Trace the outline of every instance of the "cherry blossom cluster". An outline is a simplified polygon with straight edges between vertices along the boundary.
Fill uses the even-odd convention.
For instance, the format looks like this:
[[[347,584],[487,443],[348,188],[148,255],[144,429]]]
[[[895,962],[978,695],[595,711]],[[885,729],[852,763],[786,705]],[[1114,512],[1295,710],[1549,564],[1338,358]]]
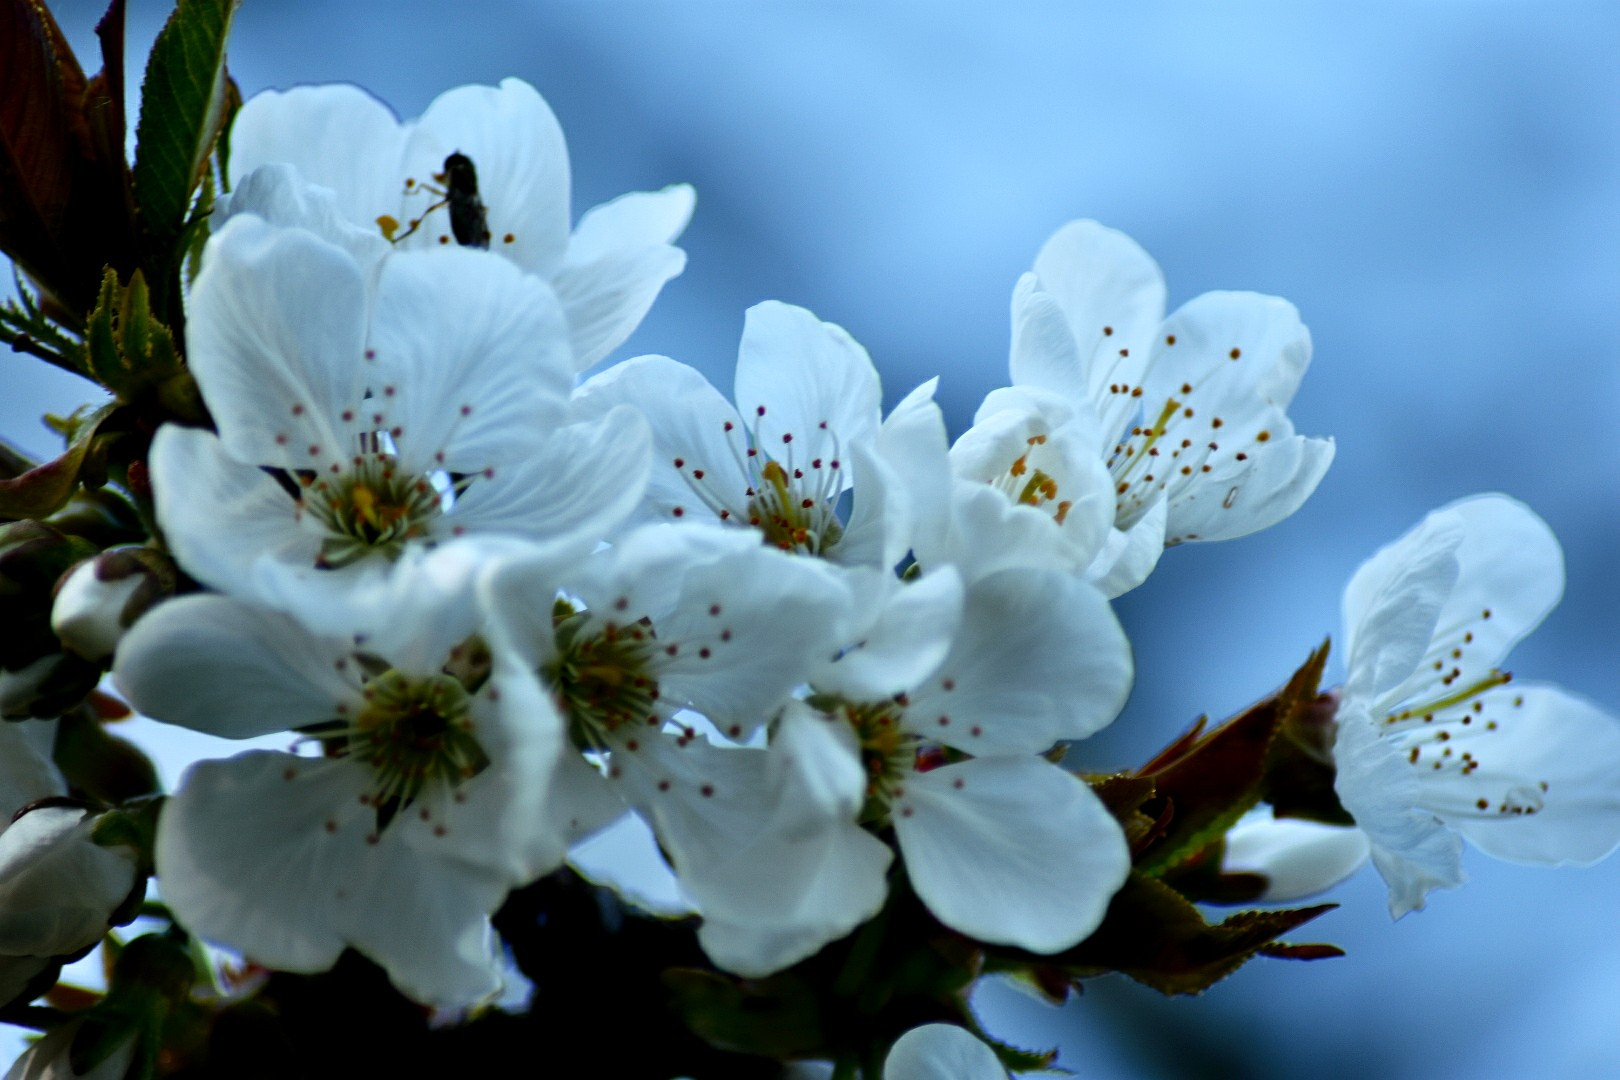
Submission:
[[[1119,816],[1052,752],[1113,722],[1137,673],[1110,600],[1142,584],[1169,546],[1241,537],[1292,515],[1319,484],[1335,454],[1332,440],[1297,434],[1286,412],[1311,359],[1311,337],[1292,304],[1250,292],[1207,292],[1169,313],[1160,269],[1133,240],[1089,220],[1060,227],[1012,289],[1008,378],[952,442],[929,380],[884,413],[880,375],[859,342],[806,309],[771,300],[746,312],[731,398],[681,361],[651,354],[599,367],[630,335],[686,258],[676,244],[694,209],[690,187],[628,194],[571,219],[567,149],[555,117],[533,87],[510,80],[448,91],[409,123],[354,86],[317,86],[253,97],[234,121],[227,181],[187,304],[186,357],[214,426],[162,425],[150,444],[150,483],[163,543],[200,589],[157,605],[126,630],[103,617],[115,598],[88,578],[60,594],[58,634],[94,638],[121,695],[147,716],[233,740],[283,734],[286,746],[195,763],[161,808],[154,853],[161,899],[188,930],[276,970],[317,973],[357,949],[414,1000],[443,1009],[471,1009],[499,995],[506,967],[490,919],[509,893],[564,865],[577,845],[629,815],[652,831],[717,968],[751,979],[787,969],[872,920],[895,888],[911,889],[937,921],[972,940],[1053,955],[1096,932],[1133,863]],[[1398,916],[1461,878],[1461,838],[1504,859],[1591,863],[1620,844],[1620,730],[1611,716],[1555,687],[1516,682],[1495,666],[1562,593],[1562,558],[1547,526],[1512,499],[1485,495],[1438,511],[1361,568],[1345,593],[1347,679],[1336,699],[1336,790],[1356,829],[1302,833],[1262,815],[1231,831],[1225,859],[1269,874],[1274,898],[1320,891],[1371,856]],[[121,849],[82,844],[79,812],[40,810],[0,833],[0,866],[21,844],[94,883],[100,906],[0,956],[0,996],[16,996],[48,959],[93,945],[135,876]],[[994,1054],[960,1028],[932,1024],[894,1045],[892,1076],[1001,1076]],[[15,806],[60,792],[30,725],[1,764]],[[15,912],[9,869],[0,888],[0,927]]]

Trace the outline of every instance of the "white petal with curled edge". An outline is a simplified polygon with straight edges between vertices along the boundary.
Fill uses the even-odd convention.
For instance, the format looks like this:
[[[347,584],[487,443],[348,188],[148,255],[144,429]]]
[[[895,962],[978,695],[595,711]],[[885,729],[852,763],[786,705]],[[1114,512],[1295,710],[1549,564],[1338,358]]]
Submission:
[[[1368,711],[1394,699],[1391,693],[1410,679],[1431,644],[1442,609],[1454,589],[1460,569],[1456,553],[1463,536],[1455,521],[1430,515],[1423,528],[1364,564],[1353,576],[1343,599],[1347,661],[1346,700],[1360,702]]]
[[[850,576],[851,595],[861,600],[850,609],[856,622],[846,633],[841,653],[813,675],[811,681],[819,690],[837,693],[850,700],[877,701],[917,687],[943,663],[962,619],[963,585],[954,568],[947,566],[925,574],[910,583],[902,583],[881,569]]]
[[[746,424],[760,435],[760,451],[779,461],[836,460],[854,444],[870,444],[878,435],[882,391],[878,374],[865,350],[840,326],[822,321],[805,309],[772,300],[751,307],[746,314],[735,380],[735,400]]]
[[[1071,327],[1082,358],[1090,361],[1088,377],[1091,400],[1102,401],[1110,381],[1139,385],[1137,373],[1147,361],[1147,347],[1165,312],[1166,285],[1159,267],[1138,244],[1125,234],[1087,219],[1064,224],[1041,248],[1033,267],[1042,289],[1057,299]],[[1129,357],[1118,356],[1121,348],[1129,350]]]
[[[1075,944],[1095,930],[1129,871],[1130,857],[1124,836],[1111,814],[1083,781],[1039,757],[979,758],[911,775],[892,803],[894,825],[909,875],[919,897],[944,924],[979,939],[1051,954]]]
[[[337,83],[262,92],[245,102],[233,121],[229,164],[233,190],[254,170],[267,163],[292,163],[308,181],[334,191],[340,211],[357,226],[375,230],[378,215],[399,215],[404,189],[403,153],[406,133],[389,107],[356,85]]]
[[[0,836],[0,955],[64,956],[88,948],[106,935],[111,915],[127,899],[136,882],[134,852],[126,848],[97,846],[90,838],[96,815],[74,807],[51,806],[34,809],[10,824]]]
[[[636,521],[713,520],[717,515],[716,505],[729,509],[730,515],[742,519],[747,508],[750,480],[741,463],[747,444],[737,412],[700,372],[666,357],[645,355],[618,363],[586,381],[574,395],[575,413],[585,419],[602,418],[616,408],[631,407],[642,414],[651,430],[652,458],[644,505],[635,515]]]
[[[359,671],[352,671],[347,642],[314,636],[288,616],[220,596],[194,595],[167,601],[140,619],[122,642],[112,674],[119,690],[143,715],[226,738],[247,738],[334,720],[342,709],[360,706]]]
[[[588,210],[574,228],[568,252],[568,263],[582,265],[595,262],[607,256],[670,244],[680,236],[690,222],[695,202],[695,191],[689,184],[675,184],[654,192],[634,192],[623,195]]]
[[[363,360],[368,295],[363,270],[346,251],[302,229],[282,229],[252,215],[238,215],[208,241],[204,264],[190,294],[187,329],[188,361],[229,453],[244,464],[316,469],[347,460],[356,448],[344,439],[348,428],[337,419],[346,411],[360,410],[367,385]]]
[[[1037,508],[1016,503],[988,485],[967,480],[958,480],[953,487],[952,524],[948,545],[939,552],[919,552],[919,559],[925,566],[952,565],[968,583],[1010,568],[1052,569],[1073,573],[1085,564],[1050,515]],[[1087,551],[1086,561],[1095,557]]]
[[[354,946],[385,968],[400,990],[420,1002],[449,1007],[472,1005],[500,989],[500,971],[486,920],[513,883],[454,862],[435,865],[396,833],[415,826],[415,815],[404,813],[377,839],[374,810],[360,801],[370,779],[369,770],[351,760],[309,759],[271,752],[249,752],[227,760],[202,762],[192,767],[160,817],[156,865],[165,900],[188,928],[268,966],[301,973],[326,970],[346,946]]]
[[[802,708],[785,714],[777,742],[768,750],[717,748],[699,740],[679,749],[667,740],[646,748],[624,766],[623,781],[649,811],[685,890],[696,900],[707,924],[699,939],[717,964],[739,974],[754,978],[784,968],[850,931],[879,910],[887,893],[885,874],[893,853],[852,820],[865,784],[857,756],[830,723]]]
[[[884,1080],[1006,1080],[1008,1074],[988,1045],[965,1029],[950,1024],[936,1023],[921,1026],[908,1031],[896,1041],[885,1061],[883,1074]]]
[[[572,549],[583,555],[604,539],[635,511],[646,488],[650,467],[650,433],[640,414],[623,407],[595,420],[572,424],[551,433],[542,451],[530,459],[494,469],[492,475],[475,480],[457,500],[449,518],[453,528],[516,535],[558,550]]]
[[[1244,432],[1251,416],[1271,406],[1283,408],[1292,400],[1311,358],[1311,338],[1295,307],[1283,298],[1242,291],[1212,291],[1193,298],[1168,317],[1154,341],[1145,381],[1146,398],[1159,402],[1168,397],[1187,398],[1205,415],[1223,419],[1224,434]],[[1182,386],[1191,385],[1190,395]]]
[[[1502,662],[1514,645],[1538,625],[1560,600],[1565,582],[1562,550],[1548,525],[1521,503],[1503,495],[1493,494],[1462,499],[1432,514],[1453,523],[1462,536],[1456,551],[1458,577],[1439,615],[1435,636],[1411,680],[1391,695],[1396,701],[1437,682],[1435,663],[1451,677],[1452,684],[1470,685]]]
[[[1041,290],[1039,278],[1033,273],[1024,273],[1016,284],[1012,300],[1012,329],[1009,366],[1012,383],[1019,387],[1034,387],[1075,401],[1089,400],[1088,367],[1089,356],[1081,357],[1073,332],[1060,304],[1052,295]]]
[[[877,443],[877,453],[899,479],[899,489],[911,505],[909,535],[895,538],[885,550],[886,555],[898,551],[897,557],[886,564],[892,568],[905,553],[905,549],[921,550],[929,541],[922,539],[942,537],[950,524],[952,479],[948,439],[943,415],[934,398],[938,383],[937,377],[918,385],[897,404],[881,426]]]
[[[584,371],[600,361],[628,338],[640,323],[665,283],[679,275],[687,264],[684,251],[666,244],[639,250],[609,253],[590,263],[564,265],[551,280],[567,317],[575,371]]]
[[[570,226],[570,184],[569,159],[563,133],[550,107],[533,87],[517,78],[505,78],[498,87],[470,85],[453,88],[437,96],[411,130],[405,154],[406,167],[420,185],[442,170],[447,156],[458,151],[472,160],[491,238],[489,247],[531,272],[550,278],[563,263],[568,247]],[[424,246],[440,244],[450,231],[447,209],[439,208],[407,243]],[[424,191],[415,202],[406,201],[412,217],[426,211],[435,197]]]
[[[759,544],[750,534],[714,526],[649,526],[629,535],[616,550],[622,561],[610,594],[580,588],[587,604],[601,611],[613,610],[623,598],[625,620],[647,615],[662,649],[656,660],[660,695],[666,702],[697,709],[734,738],[762,723],[837,645],[836,633],[849,601],[830,568],[816,560],[797,558]]]
[[[1591,865],[1620,847],[1620,790],[1614,781],[1620,776],[1620,721],[1594,704],[1553,685],[1516,683],[1487,695],[1485,715],[1501,715],[1498,727],[1473,744],[1481,765],[1475,776],[1505,772],[1519,778],[1524,792],[1541,803],[1533,813],[1506,813],[1499,816],[1448,817],[1448,823],[1479,849],[1495,857],[1535,865]],[[1482,814],[1497,813],[1497,802]]]
[[[552,280],[567,313],[578,371],[592,366],[628,338],[645,315],[664,284],[683,270],[686,255],[672,245],[691,217],[694,195],[689,185],[675,185],[658,192],[630,193],[587,211],[573,233],[566,260]]]
[[[1165,548],[1165,532],[1169,509],[1168,501],[1160,497],[1126,529],[1112,529],[1104,546],[1087,569],[1085,576],[1111,600],[1139,586],[1156,566]]]
[[[549,286],[503,261],[460,248],[403,253],[387,261],[381,273],[369,345],[375,368],[374,393],[397,399],[389,413],[401,459],[416,473],[439,469],[469,474],[534,455],[548,431],[563,421],[572,384],[572,360],[563,312]]]
[[[1291,435],[1248,449],[1244,462],[1228,456],[1176,494],[1170,503],[1166,542],[1171,545],[1190,540],[1207,541],[1233,539],[1270,527],[1294,513],[1317,488],[1336,454],[1333,440]]]
[[[228,593],[256,596],[263,563],[280,562],[292,567],[313,569],[321,544],[321,534],[311,518],[301,521],[295,500],[273,478],[255,465],[234,459],[214,434],[171,424],[161,427],[153,438],[149,464],[157,516],[175,558],[187,572],[205,584]]]
[[[1366,834],[1357,827],[1328,825],[1299,819],[1274,818],[1266,811],[1256,811],[1246,816],[1226,834],[1221,870],[1228,873],[1259,873],[1268,879],[1268,887],[1258,900],[1269,903],[1289,902],[1316,895],[1344,880],[1367,862],[1371,848]]]
[[[357,263],[369,281],[391,248],[375,225],[361,226],[343,213],[333,189],[309,183],[292,164],[270,163],[258,167],[241,178],[230,192],[217,195],[212,221],[214,231],[219,231],[225,221],[238,214],[249,214],[262,218],[276,226],[305,229],[345,250]]]
[[[1389,911],[1395,919],[1424,906],[1427,894],[1434,889],[1458,887],[1463,881],[1460,837],[1421,804],[1421,777],[1378,730],[1372,718],[1361,709],[1340,707],[1334,757],[1336,770],[1335,789],[1342,805],[1372,842],[1371,857],[1389,887]]]
[[[961,625],[947,657],[927,681],[911,690],[902,721],[909,730],[977,755],[1042,753],[1059,740],[1085,738],[1113,721],[1127,698],[1135,674],[1129,644],[1104,595],[1089,583],[1064,573],[1017,569],[1002,571],[971,584],[965,595]]]
[[[82,1016],[52,1029],[36,1041],[19,1057],[5,1075],[4,1080],[124,1080],[131,1073],[138,1045],[137,1032],[133,1029],[111,1050],[110,1054],[84,1074],[74,1072],[69,1057],[72,1046],[84,1022]]]

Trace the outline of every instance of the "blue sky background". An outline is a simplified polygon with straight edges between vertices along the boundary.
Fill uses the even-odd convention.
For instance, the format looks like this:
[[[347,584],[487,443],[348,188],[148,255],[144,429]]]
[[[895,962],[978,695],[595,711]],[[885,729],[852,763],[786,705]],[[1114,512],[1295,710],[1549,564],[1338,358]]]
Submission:
[[[1508,665],[1620,708],[1620,577],[1613,565],[1620,538],[1620,366],[1615,333],[1620,268],[1620,9],[1609,3],[1405,2],[1104,5],[581,0],[352,3],[250,0],[239,14],[231,67],[244,92],[308,81],[356,81],[411,117],[446,87],[518,75],[538,86],[560,117],[573,155],[576,213],[626,190],[692,181],[699,209],[683,244],[691,261],[620,356],[662,351],[728,385],[744,308],[768,297],[799,303],[848,328],[874,355],[890,402],[935,373],[954,434],[1005,373],[1010,288],[1048,234],[1069,218],[1093,217],[1133,234],[1164,266],[1173,305],[1211,288],[1252,288],[1292,299],[1313,331],[1317,354],[1292,412],[1299,431],[1337,437],[1339,457],[1315,497],[1290,521],[1245,541],[1177,548],[1119,608],[1137,652],[1138,687],[1123,717],[1071,758],[1093,769],[1132,765],[1202,711],[1223,717],[1275,687],[1338,622],[1339,591],[1361,560],[1437,506],[1473,491],[1506,490],[1541,512],[1566,545],[1570,595]],[[1372,870],[1334,892],[1344,905],[1302,935],[1347,946],[1349,958],[1309,966],[1262,959],[1197,1001],[1167,1001],[1111,978],[1059,1013],[992,994],[1001,1030],[1028,1042],[1062,1042],[1065,1063],[1089,1077],[1594,1075],[1620,1069],[1613,1043],[1620,975],[1620,860],[1589,871],[1529,871],[1471,856],[1472,883],[1391,926]],[[83,390],[9,360],[4,432],[43,451],[38,411],[73,407]],[[88,67],[99,3],[53,4]],[[132,47],[144,49],[167,5],[131,0]]]

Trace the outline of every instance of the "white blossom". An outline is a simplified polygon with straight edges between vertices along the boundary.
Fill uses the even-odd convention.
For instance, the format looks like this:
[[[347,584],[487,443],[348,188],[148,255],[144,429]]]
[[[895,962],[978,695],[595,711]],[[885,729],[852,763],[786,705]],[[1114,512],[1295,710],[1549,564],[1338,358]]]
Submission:
[[[1123,234],[1090,221],[1076,221],[1054,233],[1015,288],[1012,305],[1011,387],[991,393],[951,454],[958,476],[998,488],[1009,503],[1040,514],[1056,525],[1043,540],[1017,521],[1007,523],[1006,539],[1031,550],[1029,566],[1064,560],[1115,596],[1136,586],[1150,573],[1164,547],[1190,541],[1230,539],[1267,527],[1294,512],[1313,491],[1332,459],[1333,442],[1296,435],[1285,411],[1310,360],[1310,337],[1293,306],[1278,298],[1243,292],[1206,292],[1166,317],[1164,279],[1149,255]],[[971,561],[978,538],[957,540],[951,561]]]
[[[204,583],[296,614],[317,629],[341,632],[372,628],[388,614],[375,608],[397,564],[413,562],[431,545],[466,534],[522,536],[587,552],[640,498],[647,462],[646,426],[628,409],[589,424],[568,424],[567,397],[572,378],[562,314],[545,286],[500,260],[458,250],[398,254],[382,265],[374,296],[351,255],[304,230],[275,227],[251,215],[240,215],[214,237],[192,295],[188,358],[220,434],[167,424],[155,436],[150,461],[158,515],[179,564]]]
[[[471,600],[471,577],[490,553],[464,541],[443,548],[416,568],[397,595],[391,632],[365,641],[316,636],[286,616],[220,596],[191,596],[162,605],[138,622],[120,649],[114,675],[122,692],[146,715],[231,739],[297,730],[302,748],[322,753],[255,751],[192,765],[160,816],[156,860],[164,898],[187,928],[279,970],[310,972],[327,969],[348,946],[380,963],[401,991],[420,1001],[451,1008],[472,1005],[500,989],[500,969],[488,918],[511,890],[561,862],[565,840],[543,811],[561,727],[542,712],[510,723],[496,706]]]
[[[1390,887],[1389,908],[1395,917],[1422,906],[1429,891],[1461,884],[1461,839],[1496,857],[1537,865],[1592,864],[1620,846],[1620,725],[1610,714],[1554,685],[1521,683],[1498,667],[1513,645],[1537,626],[1558,601],[1564,585],[1562,553],[1550,529],[1531,510],[1502,495],[1481,495],[1443,507],[1364,564],[1349,582],[1344,599],[1347,669],[1334,751],[1339,799],[1371,841],[1373,861]]]
[[[230,180],[235,189],[262,165],[292,164],[304,179],[332,191],[335,211],[354,227],[395,240],[396,249],[462,245],[489,249],[547,282],[561,300],[576,370],[591,366],[631,335],[664,284],[682,271],[686,256],[673,244],[691,217],[694,193],[685,185],[628,194],[591,210],[570,230],[570,172],[566,144],[554,114],[532,86],[510,77],[496,86],[461,86],[439,95],[419,119],[401,123],[386,105],[352,84],[327,84],[264,92],[243,103],[231,131]],[[264,201],[250,192],[257,213]],[[239,191],[232,212],[243,210]]]

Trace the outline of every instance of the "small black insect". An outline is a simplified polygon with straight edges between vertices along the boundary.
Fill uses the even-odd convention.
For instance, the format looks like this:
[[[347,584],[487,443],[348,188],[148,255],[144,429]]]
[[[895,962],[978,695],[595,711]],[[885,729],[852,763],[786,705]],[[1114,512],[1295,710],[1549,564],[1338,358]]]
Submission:
[[[476,168],[469,157],[458,151],[451,154],[444,160],[442,173],[435,177],[445,185],[445,202],[448,206],[452,232],[458,245],[483,249],[489,248],[491,236],[486,217],[486,208],[479,195]]]
[[[437,200],[409,222],[409,227],[399,233],[399,222],[390,215],[379,216],[377,223],[386,238],[396,243],[417,232],[430,214],[447,206],[453,238],[461,246],[488,249],[492,237],[487,222],[487,209],[479,194],[476,168],[470,157],[457,150],[445,158],[441,172],[434,174],[435,184],[419,184],[413,179],[407,179],[405,187],[407,195],[423,192],[438,196]],[[448,243],[450,236],[440,236],[441,242]],[[509,233],[506,242],[513,241]]]

